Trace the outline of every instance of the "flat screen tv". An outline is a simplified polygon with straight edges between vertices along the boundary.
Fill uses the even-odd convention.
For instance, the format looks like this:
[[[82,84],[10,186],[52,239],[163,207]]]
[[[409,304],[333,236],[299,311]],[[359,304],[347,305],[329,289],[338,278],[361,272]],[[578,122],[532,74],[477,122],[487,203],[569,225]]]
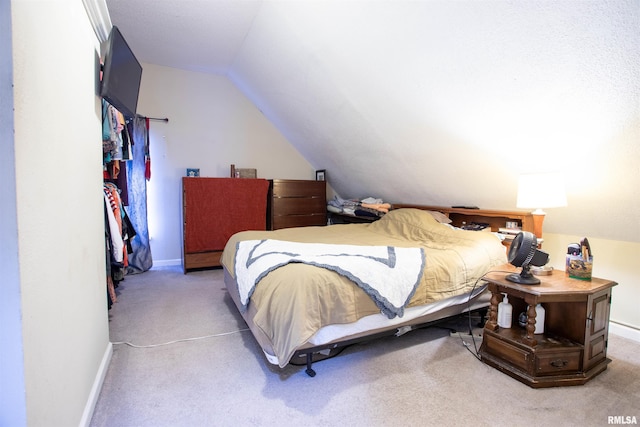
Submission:
[[[135,117],[136,113],[142,72],[142,67],[120,31],[116,26],[112,26],[105,48],[102,82],[100,95],[108,102],[112,105],[126,117],[130,118]]]

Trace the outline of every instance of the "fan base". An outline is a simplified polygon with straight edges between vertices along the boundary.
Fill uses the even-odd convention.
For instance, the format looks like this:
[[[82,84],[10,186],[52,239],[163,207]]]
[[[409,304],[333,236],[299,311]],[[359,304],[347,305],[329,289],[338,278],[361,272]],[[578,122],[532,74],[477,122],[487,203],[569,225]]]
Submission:
[[[537,285],[541,283],[540,279],[537,278],[530,274],[526,275],[518,274],[519,273],[514,273],[506,276],[506,280],[516,283],[524,285]]]

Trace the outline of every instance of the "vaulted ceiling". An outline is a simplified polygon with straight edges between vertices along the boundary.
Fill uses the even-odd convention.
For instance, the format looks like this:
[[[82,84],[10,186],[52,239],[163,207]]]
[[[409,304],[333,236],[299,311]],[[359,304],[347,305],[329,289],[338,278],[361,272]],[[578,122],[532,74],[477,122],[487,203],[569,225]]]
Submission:
[[[111,21],[121,29],[140,61],[194,71],[227,75],[315,168],[326,169],[332,186],[344,197],[380,196],[386,200],[448,205],[471,204],[487,208],[514,209],[518,172],[590,170],[582,184],[599,186],[597,181],[627,179],[629,149],[638,154],[627,140],[638,128],[639,3],[633,0],[608,2],[476,0],[359,0],[278,0],[107,0]],[[628,197],[624,189],[607,195],[612,203]],[[606,144],[621,144],[622,154],[611,154]],[[605,167],[607,176],[599,176],[604,155],[611,166]],[[587,209],[592,202],[574,200],[573,206]]]

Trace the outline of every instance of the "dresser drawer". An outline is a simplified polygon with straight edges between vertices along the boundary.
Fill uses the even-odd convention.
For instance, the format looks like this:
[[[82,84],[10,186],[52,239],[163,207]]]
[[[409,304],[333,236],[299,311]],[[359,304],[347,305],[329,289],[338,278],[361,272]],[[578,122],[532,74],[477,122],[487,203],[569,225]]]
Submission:
[[[268,227],[273,230],[284,228],[311,226],[322,226],[327,224],[326,201],[326,183],[322,181],[298,180],[272,180],[268,200]]]
[[[324,198],[316,197],[310,197],[306,198],[298,197],[294,197],[284,198],[274,197],[272,201],[274,216],[297,215],[315,214],[324,213],[326,210],[326,202]]]
[[[323,181],[288,180],[287,180],[273,180],[272,189],[272,193],[273,197],[312,197],[310,196],[320,197],[326,200],[326,183]]]
[[[273,219],[273,230],[284,228],[300,227],[309,226],[322,226],[326,225],[326,215],[318,214],[312,214],[308,215],[298,215],[276,216]]]

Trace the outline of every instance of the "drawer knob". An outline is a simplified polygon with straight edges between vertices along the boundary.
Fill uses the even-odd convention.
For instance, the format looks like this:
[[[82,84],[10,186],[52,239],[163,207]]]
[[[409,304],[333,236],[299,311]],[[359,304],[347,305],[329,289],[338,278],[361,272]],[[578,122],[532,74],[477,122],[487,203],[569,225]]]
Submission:
[[[552,367],[559,368],[563,368],[567,366],[568,365],[568,361],[567,360],[557,359],[558,360],[551,361],[550,364]]]

